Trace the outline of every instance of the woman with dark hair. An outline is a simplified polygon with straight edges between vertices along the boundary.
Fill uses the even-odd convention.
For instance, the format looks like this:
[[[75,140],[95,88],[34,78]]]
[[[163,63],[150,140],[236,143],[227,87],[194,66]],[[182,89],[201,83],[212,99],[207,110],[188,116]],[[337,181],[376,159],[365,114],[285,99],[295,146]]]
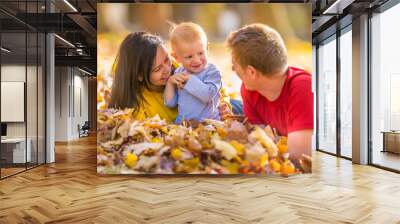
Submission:
[[[118,54],[113,65],[113,70],[114,74],[111,95],[111,99],[108,107],[119,109],[133,108],[137,119],[143,119],[147,117],[152,117],[158,114],[162,119],[166,119],[167,122],[173,122],[177,116],[177,109],[167,107],[164,103],[163,92],[168,79],[177,65],[172,62],[161,38],[146,32],[135,32],[128,35],[123,41],[120,46]],[[231,113],[230,106],[235,114],[240,114],[242,107],[241,103],[234,101],[226,103],[222,100],[219,109],[222,118]]]
[[[166,107],[163,102],[163,90],[171,73],[172,63],[166,49],[163,45],[163,41],[157,36],[144,32],[136,32],[128,35],[124,40],[121,45],[113,66],[114,76],[109,107],[120,109],[133,108],[136,116],[139,120],[157,115],[166,120],[171,123],[177,116],[177,109]]]

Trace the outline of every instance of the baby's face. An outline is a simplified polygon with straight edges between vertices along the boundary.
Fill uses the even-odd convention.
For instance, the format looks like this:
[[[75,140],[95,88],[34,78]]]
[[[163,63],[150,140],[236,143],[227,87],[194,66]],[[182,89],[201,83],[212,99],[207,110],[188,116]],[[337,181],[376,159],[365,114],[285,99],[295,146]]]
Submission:
[[[199,40],[192,43],[179,43],[176,47],[176,57],[177,61],[181,63],[183,67],[192,73],[198,73],[202,71],[208,63],[207,48],[206,44]]]

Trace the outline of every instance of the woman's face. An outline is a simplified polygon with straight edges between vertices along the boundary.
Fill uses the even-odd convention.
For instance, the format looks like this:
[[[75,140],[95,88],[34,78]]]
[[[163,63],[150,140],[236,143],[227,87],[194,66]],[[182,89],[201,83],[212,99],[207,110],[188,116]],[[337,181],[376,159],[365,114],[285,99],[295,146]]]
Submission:
[[[170,76],[172,64],[168,53],[164,46],[158,46],[155,60],[150,77],[150,81],[153,85],[158,86],[165,86],[167,82],[169,76]]]

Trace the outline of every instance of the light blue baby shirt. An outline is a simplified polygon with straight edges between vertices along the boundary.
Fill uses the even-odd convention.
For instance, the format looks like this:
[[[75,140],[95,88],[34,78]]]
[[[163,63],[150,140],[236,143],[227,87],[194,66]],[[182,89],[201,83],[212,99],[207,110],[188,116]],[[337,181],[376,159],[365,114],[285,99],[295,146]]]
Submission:
[[[172,108],[178,106],[178,115],[175,122],[180,123],[184,120],[190,120],[192,119],[200,121],[206,118],[219,120],[220,119],[218,107],[220,97],[219,92],[222,85],[221,76],[220,72],[214,64],[208,64],[203,71],[192,75],[190,79],[186,83],[183,89],[177,89],[173,98],[169,102],[164,98],[165,105]],[[175,70],[174,74],[181,73],[189,73],[186,69],[181,66]]]

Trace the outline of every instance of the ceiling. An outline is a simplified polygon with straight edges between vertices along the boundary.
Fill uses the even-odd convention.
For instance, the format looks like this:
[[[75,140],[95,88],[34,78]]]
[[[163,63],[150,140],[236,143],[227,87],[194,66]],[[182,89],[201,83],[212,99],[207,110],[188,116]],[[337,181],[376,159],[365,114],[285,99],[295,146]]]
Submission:
[[[55,46],[56,66],[76,66],[88,71],[94,75],[96,74],[96,59],[97,55],[96,48],[96,32],[97,23],[96,0],[48,0],[46,6],[46,1],[36,1],[0,0],[0,18],[2,34],[2,45],[8,49],[13,49],[2,59],[15,63],[25,61],[25,55],[28,60],[35,57],[38,50],[36,40],[32,40],[38,33],[49,32],[57,34],[55,38]],[[27,29],[28,35],[24,34]],[[1,55],[5,55],[4,50]],[[28,33],[33,32],[35,35]],[[39,45],[39,48],[44,46]]]
[[[25,54],[25,42],[24,33],[26,28],[31,31],[48,32],[55,32],[60,38],[55,38],[56,65],[63,65],[78,66],[88,70],[95,74],[97,65],[96,61],[97,53],[96,41],[97,29],[97,17],[96,4],[103,2],[134,2],[136,1],[120,0],[47,0],[47,7],[44,0],[34,1],[0,0],[0,19],[2,32],[7,34],[3,36],[2,44],[11,43],[7,46],[15,49],[15,54]],[[274,2],[297,3],[312,3],[312,23],[313,41],[324,34],[329,28],[335,25],[337,21],[350,16],[354,16],[362,12],[378,7],[388,0],[293,0],[275,0],[265,1],[255,0],[254,2]],[[35,44],[28,44],[28,53],[34,52]],[[153,2],[167,2],[172,0],[156,0]],[[187,0],[176,0],[173,2],[183,2]],[[218,2],[225,2],[225,0],[214,0]],[[235,2],[235,0],[226,0],[226,2]],[[249,2],[242,0],[237,0],[237,2]],[[146,0],[144,2],[152,2]],[[62,40],[66,40],[69,44]],[[51,8],[52,13],[49,13]]]

